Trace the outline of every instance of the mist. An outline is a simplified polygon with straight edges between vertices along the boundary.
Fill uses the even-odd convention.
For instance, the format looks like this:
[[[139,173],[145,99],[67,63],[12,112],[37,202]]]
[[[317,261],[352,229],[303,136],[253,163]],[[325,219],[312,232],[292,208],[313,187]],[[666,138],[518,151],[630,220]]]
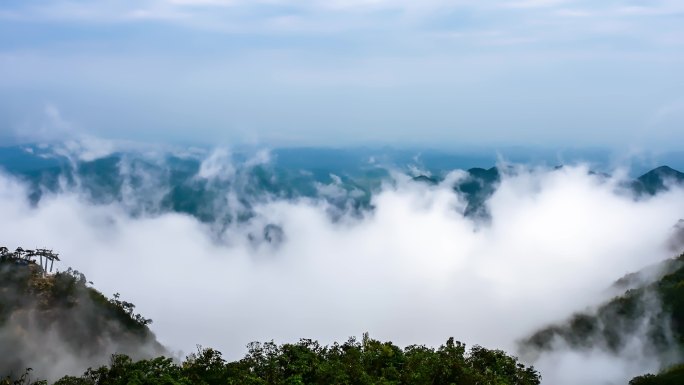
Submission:
[[[60,269],[72,266],[81,271],[106,295],[118,292],[154,321],[153,328],[160,342],[180,356],[193,350],[197,344],[219,348],[229,360],[241,357],[250,341],[290,342],[305,337],[329,343],[368,331],[372,337],[401,345],[417,344],[440,345],[450,336],[467,343],[516,352],[518,340],[536,330],[611,298],[610,283],[623,276],[674,255],[668,238],[684,210],[684,189],[673,187],[652,197],[637,199],[623,188],[627,172],[616,170],[611,177],[593,174],[585,164],[554,169],[513,166],[503,173],[501,183],[486,205],[492,219],[487,223],[463,216],[467,201],[452,189],[454,181],[464,177],[464,171],[454,170],[438,185],[422,184],[395,170],[371,199],[372,209],[360,213],[335,209],[323,198],[274,198],[253,202],[253,218],[224,225],[217,236],[215,226],[182,213],[139,210],[132,216],[130,206],[149,204],[150,194],[164,192],[163,179],[156,175],[136,176],[151,188],[128,191],[125,201],[94,203],[77,184],[44,194],[38,202],[30,202],[28,184],[10,175],[0,175],[0,230],[8,247],[51,247],[64,257]],[[591,362],[602,375],[600,383],[626,383],[636,362],[651,371],[654,366],[647,356],[627,357],[569,350],[544,356],[533,362],[550,384],[591,383],[578,368]],[[196,178],[219,181],[234,178],[240,169],[221,151],[209,155]],[[269,224],[283,230],[278,242],[254,242],[254,234],[261,234]],[[339,177],[318,189],[338,194]],[[145,170],[120,167],[122,178]],[[261,163],[270,161],[261,153]]]

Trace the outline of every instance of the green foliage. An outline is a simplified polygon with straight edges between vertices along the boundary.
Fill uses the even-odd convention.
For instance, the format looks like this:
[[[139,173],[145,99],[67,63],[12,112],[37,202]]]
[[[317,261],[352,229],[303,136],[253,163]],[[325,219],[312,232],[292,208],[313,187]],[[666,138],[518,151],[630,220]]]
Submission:
[[[152,319],[147,319],[139,314],[134,313],[135,305],[129,302],[120,300],[118,292],[112,299],[108,299],[95,289],[88,287],[85,275],[68,267],[66,271],[44,276],[42,272],[35,264],[19,265],[10,261],[1,261],[0,266],[0,326],[5,317],[10,313],[30,304],[35,305],[46,314],[56,314],[56,310],[64,310],[75,309],[88,303],[93,305],[97,308],[90,313],[98,318],[116,321],[126,326],[126,330],[144,334],[148,332],[146,326],[152,323]]]
[[[98,384],[117,385],[188,385],[193,384],[182,373],[182,369],[178,366],[169,358],[161,357],[149,360],[143,360],[135,362],[129,357],[124,355],[113,355],[109,366],[105,366],[95,369],[88,369],[80,378],[69,376],[63,378],[56,382],[55,385],[94,385]]]
[[[343,343],[324,346],[310,339],[303,339],[296,343],[278,345],[272,342],[249,344],[246,356],[238,361],[226,362],[218,350],[200,348],[179,364],[165,357],[136,361],[125,355],[113,355],[109,365],[90,369],[79,377],[65,376],[54,384],[61,385],[122,385],[126,384],[177,385],[193,384],[206,385],[222,384],[283,385],[326,384],[355,385],[446,384],[537,385],[540,380],[539,374],[532,368],[518,363],[517,359],[497,350],[489,350],[476,345],[467,352],[464,344],[449,339],[446,344],[436,349],[420,346],[412,346],[402,349],[390,342],[383,342],[370,338],[366,333],[360,341],[352,338]],[[62,322],[65,335],[75,332],[73,341],[79,340],[86,345],[97,339],[98,333],[114,319],[128,333],[148,333],[147,325],[150,321],[135,313],[133,304],[121,300],[117,293],[111,300],[86,285],[86,279],[80,272],[69,269],[65,272],[46,276],[30,268],[13,266],[0,266],[0,292],[9,290],[18,295],[4,295],[0,312],[20,309],[24,302],[38,303],[39,307],[45,309],[44,323]],[[42,385],[46,382],[30,383],[28,373],[17,379],[7,378],[1,385]],[[79,323],[87,328],[72,326],[74,310],[82,308],[85,302],[89,311],[79,310]]]
[[[684,364],[681,364],[665,371],[657,375],[649,374],[633,378],[629,383],[629,385],[679,385],[684,384]]]
[[[490,350],[476,345],[467,352],[465,345],[450,338],[445,345],[435,349],[415,345],[402,349],[391,343],[373,340],[366,333],[360,342],[353,338],[342,344],[323,346],[316,341],[304,338],[297,343],[278,345],[273,342],[249,344],[246,356],[239,361],[226,362],[218,351],[199,347],[197,352],[191,355],[179,366],[170,359],[162,357],[135,362],[125,355],[113,355],[110,365],[88,370],[80,377],[64,377],[54,385],[117,385],[130,384],[173,385],[196,384],[205,385],[228,384],[278,385],[330,384],[359,385],[397,385],[448,384],[471,385],[481,384],[502,385],[538,385],[541,377],[534,368],[525,366],[512,357],[499,350]]]
[[[684,253],[676,258],[664,262],[661,266],[667,273],[651,284],[627,290],[623,295],[616,297],[600,307],[595,314],[574,314],[564,325],[554,325],[539,331],[523,342],[523,348],[542,350],[551,349],[553,340],[558,338],[574,348],[587,348],[601,342],[608,349],[618,352],[625,344],[624,337],[632,334],[638,327],[643,327],[646,319],[648,343],[658,351],[665,351],[673,347],[673,340],[667,336],[674,334],[674,347],[684,354]],[[632,379],[629,385],[684,385],[684,364],[655,375],[647,374]],[[660,300],[661,308],[647,308],[646,304],[654,299]],[[635,278],[631,275],[617,282],[621,285]]]
[[[152,320],[144,318],[141,314],[134,313],[135,305],[129,302],[123,301],[119,299],[121,294],[115,293],[112,298],[109,302],[118,310],[123,312],[128,318],[140,327],[143,327],[152,323]]]
[[[106,356],[115,352],[135,354],[142,345],[159,355],[166,351],[155,339],[147,326],[151,321],[134,312],[135,305],[121,300],[116,296],[110,300],[89,285],[83,273],[71,269],[53,274],[46,274],[36,263],[22,263],[6,258],[0,262],[0,327],[6,327],[5,333],[0,334],[0,346],[11,346],[14,354],[8,354],[0,358],[0,374],[17,373],[34,363],[26,361],[26,357],[41,354],[41,347],[29,341],[40,340],[40,335],[46,330],[57,333],[64,342],[64,346],[54,347],[45,352],[46,357],[58,356],[61,349],[79,357]],[[117,341],[116,350],[108,341]],[[22,379],[13,376],[7,380],[16,381]]]
[[[684,346],[684,253],[676,259],[680,263],[679,268],[664,276],[661,280],[657,282],[657,289],[659,294],[662,299],[664,310],[671,315],[672,326],[679,340],[680,345]]]
[[[648,343],[659,349],[667,349],[672,342],[667,338],[671,331],[664,328],[671,327],[680,349],[684,353],[684,253],[678,257],[664,262],[661,267],[669,272],[651,284],[630,289],[599,307],[595,314],[580,313],[572,316],[563,324],[550,326],[537,332],[522,342],[523,348],[542,350],[552,349],[552,342],[557,338],[576,348],[587,348],[601,342],[607,349],[617,352],[626,345],[625,337],[644,327],[644,320],[646,320]],[[659,301],[662,306],[648,306]]]

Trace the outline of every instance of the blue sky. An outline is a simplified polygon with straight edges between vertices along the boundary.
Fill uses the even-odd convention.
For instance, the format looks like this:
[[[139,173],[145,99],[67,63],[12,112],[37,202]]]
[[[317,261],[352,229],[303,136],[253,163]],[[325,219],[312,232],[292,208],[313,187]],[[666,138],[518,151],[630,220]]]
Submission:
[[[4,0],[0,5],[0,140],[30,140],[59,133],[59,124],[66,124],[96,135],[137,140],[188,141],[210,143],[265,143],[279,145],[351,145],[367,143],[453,147],[480,145],[602,146],[628,149],[675,150],[684,140],[684,8],[682,0],[627,1],[543,0],[423,1],[393,0],[138,0],[64,1]]]

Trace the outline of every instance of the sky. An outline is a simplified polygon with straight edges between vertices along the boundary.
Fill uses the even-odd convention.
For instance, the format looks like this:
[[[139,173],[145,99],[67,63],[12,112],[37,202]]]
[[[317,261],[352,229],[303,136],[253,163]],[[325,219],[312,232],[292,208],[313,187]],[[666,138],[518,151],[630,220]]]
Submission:
[[[92,160],[111,152],[118,141],[196,143],[227,149],[240,144],[268,146],[353,146],[367,144],[453,148],[483,146],[606,147],[630,153],[679,150],[684,137],[684,3],[680,0],[479,0],[249,0],[1,0],[0,5],[0,145],[81,137],[76,150],[98,148],[86,154]],[[54,193],[32,206],[24,183],[0,173],[0,210],[7,219],[0,226],[10,246],[45,244],[64,254],[108,295],[118,290],[155,321],[154,330],[164,344],[186,352],[198,343],[222,349],[231,358],[239,357],[250,340],[292,341],[308,335],[328,343],[367,331],[379,339],[437,345],[453,334],[469,342],[515,351],[517,339],[606,298],[606,286],[623,275],[671,256],[665,242],[684,208],[682,188],[640,201],[616,192],[620,175],[603,180],[581,165],[557,170],[528,170],[506,177],[491,200],[492,224],[481,229],[458,214],[464,203],[446,183],[424,187],[403,176],[374,195],[374,213],[333,223],[322,201],[276,200],[258,206],[257,221],[227,229],[228,244],[217,243],[203,223],[178,213],[137,217],[128,214],[123,203],[93,204],[76,188]],[[658,367],[651,356],[635,361],[598,352],[598,357],[547,359],[551,385],[585,383],[565,374],[593,376],[605,373],[624,383],[631,376]],[[270,222],[282,224],[287,238],[279,249],[252,248],[247,236]],[[207,159],[202,172],[232,170],[221,156]],[[159,264],[160,253],[173,263]],[[118,256],[125,263],[107,264]],[[600,362],[590,371],[586,363]]]
[[[77,127],[103,137],[134,140],[232,144],[259,143],[278,145],[355,145],[368,143],[452,147],[476,145],[597,146],[625,149],[673,150],[684,140],[684,5],[680,0],[613,0],[598,2],[583,0],[487,0],[483,1],[435,0],[139,0],[133,1],[5,0],[0,3],[0,143],[38,140],[47,112],[53,107]]]

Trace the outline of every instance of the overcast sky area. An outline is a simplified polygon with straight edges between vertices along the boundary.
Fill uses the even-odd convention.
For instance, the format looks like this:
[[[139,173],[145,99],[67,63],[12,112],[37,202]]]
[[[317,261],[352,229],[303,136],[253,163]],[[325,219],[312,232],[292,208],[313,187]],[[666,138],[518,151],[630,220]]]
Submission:
[[[218,0],[54,1],[5,0],[0,3],[0,142],[33,141],[32,132],[39,132],[46,108],[56,108],[73,124],[98,136],[130,140],[233,144],[254,143],[273,145],[356,145],[360,144],[419,145],[453,148],[470,145],[595,146],[629,150],[669,151],[684,140],[684,3],[679,0],[614,0],[598,2],[583,0],[488,0],[484,1],[432,0]]]

